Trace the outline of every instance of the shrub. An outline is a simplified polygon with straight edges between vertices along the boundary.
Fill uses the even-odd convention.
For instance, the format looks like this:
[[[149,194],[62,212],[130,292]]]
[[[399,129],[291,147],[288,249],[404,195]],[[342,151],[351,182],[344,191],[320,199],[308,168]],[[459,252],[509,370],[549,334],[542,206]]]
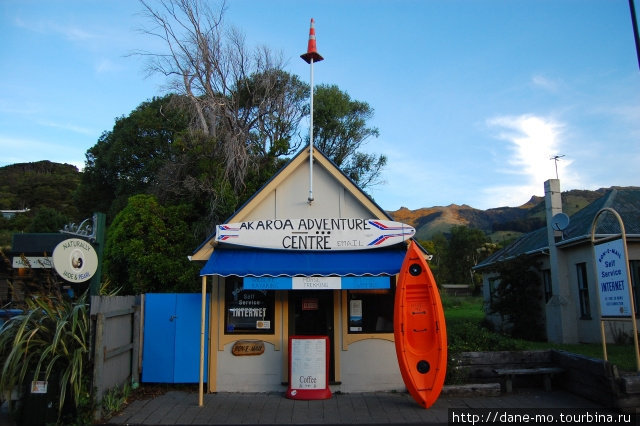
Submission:
[[[30,377],[41,377],[42,372],[46,381],[55,377],[55,382],[50,382],[50,386],[57,386],[58,400],[58,419],[62,416],[68,391],[71,395],[73,407],[76,411],[84,404],[90,404],[90,366],[87,360],[90,352],[88,307],[86,293],[74,302],[58,295],[50,294],[34,295],[26,300],[26,309],[23,314],[13,317],[0,328],[0,364],[1,370],[0,393],[24,386]]]

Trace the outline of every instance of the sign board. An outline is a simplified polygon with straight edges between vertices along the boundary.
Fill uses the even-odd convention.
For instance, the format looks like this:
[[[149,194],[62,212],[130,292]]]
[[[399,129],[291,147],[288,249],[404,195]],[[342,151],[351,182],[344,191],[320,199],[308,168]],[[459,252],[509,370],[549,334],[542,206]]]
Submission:
[[[331,397],[331,392],[328,386],[329,356],[329,340],[327,336],[290,336],[289,341],[289,385],[286,395],[289,399],[312,400],[327,399]]]
[[[305,311],[317,311],[319,308],[319,303],[318,298],[306,298],[302,299],[302,310]]]
[[[45,394],[47,393],[48,383],[47,381],[32,381],[31,386],[31,392],[29,393],[36,394]]]
[[[249,247],[288,250],[313,251],[342,250],[353,250],[372,249],[396,244],[409,239],[415,234],[415,229],[408,225],[398,222],[386,220],[351,218],[307,218],[303,219],[267,219],[217,225],[215,241]]]
[[[232,351],[231,351],[234,356],[252,356],[259,355],[263,354],[265,350],[265,346],[263,341],[249,341],[243,340],[241,341],[237,341],[232,347]]]
[[[629,287],[629,280],[627,272],[627,262],[622,238],[594,245],[595,261],[598,287],[598,291],[600,299],[601,315],[604,317],[631,317],[631,308]]]
[[[96,251],[87,241],[76,238],[61,241],[55,248],[52,256],[54,269],[67,281],[77,283],[83,282],[88,280],[95,274],[98,264],[98,259]]]
[[[52,257],[32,256],[26,256],[22,257],[18,256],[14,256],[12,260],[12,268],[18,269],[19,268],[28,268],[35,269],[48,268],[52,268]]]
[[[345,290],[368,289],[390,289],[390,277],[384,276],[364,276],[362,277],[244,277],[244,283],[243,285],[245,290],[315,290],[323,289],[327,290],[338,289]]]

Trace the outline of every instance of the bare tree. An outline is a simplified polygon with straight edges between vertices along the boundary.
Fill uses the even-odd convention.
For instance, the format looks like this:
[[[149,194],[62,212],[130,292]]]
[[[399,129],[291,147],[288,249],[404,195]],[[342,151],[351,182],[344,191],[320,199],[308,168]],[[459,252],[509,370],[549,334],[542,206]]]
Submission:
[[[141,31],[160,40],[167,46],[164,52],[138,51],[134,53],[148,57],[147,69],[149,73],[159,73],[167,77],[169,91],[182,95],[175,98],[186,102],[192,114],[191,131],[200,134],[195,139],[213,145],[213,149],[206,150],[224,158],[225,176],[235,189],[242,187],[248,170],[256,166],[267,157],[275,158],[290,154],[298,149],[302,139],[296,134],[299,122],[308,111],[304,103],[306,95],[304,84],[284,71],[282,56],[273,54],[269,48],[262,46],[250,51],[247,47],[244,36],[239,30],[225,25],[223,18],[226,7],[225,1],[214,4],[199,0],[140,0],[143,7],[143,15],[150,24]]]

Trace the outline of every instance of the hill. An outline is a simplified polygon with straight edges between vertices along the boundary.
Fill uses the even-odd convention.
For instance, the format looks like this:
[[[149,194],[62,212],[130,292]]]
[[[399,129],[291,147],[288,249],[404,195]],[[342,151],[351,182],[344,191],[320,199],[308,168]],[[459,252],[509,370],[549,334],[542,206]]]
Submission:
[[[544,226],[544,197],[533,196],[528,202],[518,207],[501,207],[481,210],[465,205],[434,206],[411,210],[403,207],[396,211],[388,212],[393,219],[414,226],[418,240],[427,240],[440,233],[448,233],[453,225],[462,225],[483,230],[495,241],[507,240]],[[48,207],[56,210],[70,218],[74,218],[78,215],[73,199],[73,194],[79,183],[81,174],[75,166],[44,161],[15,164],[0,168],[0,209],[31,209],[33,215],[40,207]],[[563,211],[571,215],[603,195],[609,188],[602,188],[594,191],[584,190],[570,190],[562,193]]]
[[[0,168],[0,209],[14,210],[27,208],[34,210],[43,207],[53,208],[66,215],[74,218],[76,211],[72,196],[80,181],[80,173],[74,165],[56,163],[48,161],[40,161],[38,162],[14,164]]]
[[[403,207],[398,210],[388,212],[394,220],[410,224],[416,228],[416,237],[420,240],[429,240],[435,235],[448,232],[454,225],[461,225],[483,230],[495,241],[510,239],[539,228],[545,226],[545,214],[544,197],[533,196],[528,202],[518,207],[501,207],[484,210],[475,209],[467,205],[455,205],[430,207],[413,210]],[[611,188],[602,188],[594,191],[584,190],[570,190],[562,193],[563,211],[570,216],[603,195]]]

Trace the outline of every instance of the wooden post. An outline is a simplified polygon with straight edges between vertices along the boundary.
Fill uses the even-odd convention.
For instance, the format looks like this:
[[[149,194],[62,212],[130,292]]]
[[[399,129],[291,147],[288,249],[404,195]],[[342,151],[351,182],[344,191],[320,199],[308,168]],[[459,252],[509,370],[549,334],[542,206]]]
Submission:
[[[103,389],[102,382],[104,363],[104,349],[103,345],[104,333],[104,326],[105,318],[103,313],[98,313],[96,316],[96,322],[94,364],[93,386],[96,390],[96,397],[95,395],[96,406],[94,412],[94,419],[99,420],[102,416],[102,405]]]
[[[95,229],[94,231],[96,248],[96,252],[98,259],[98,265],[95,273],[90,282],[90,295],[95,296],[99,295],[101,281],[103,257],[105,243],[106,225],[106,214],[98,212],[94,213],[93,222]]]
[[[140,366],[139,362],[140,342],[140,306],[136,305],[133,307],[134,311],[132,318],[133,338],[133,343],[131,359],[131,379],[132,385],[138,386],[139,381]]]

